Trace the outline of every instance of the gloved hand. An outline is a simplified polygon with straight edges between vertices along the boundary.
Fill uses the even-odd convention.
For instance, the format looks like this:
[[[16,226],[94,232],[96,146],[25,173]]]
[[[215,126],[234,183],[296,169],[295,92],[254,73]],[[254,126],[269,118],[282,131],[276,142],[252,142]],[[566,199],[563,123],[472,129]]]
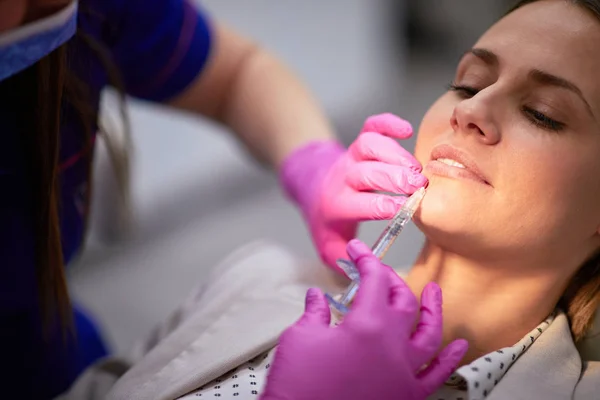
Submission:
[[[338,327],[330,327],[330,312],[326,299],[318,289],[309,289],[306,298],[306,308],[302,317],[282,334],[261,400],[330,400],[334,399],[355,400],[373,399],[382,400],[424,400],[448,379],[464,355],[468,346],[465,340],[457,340],[448,345],[435,357],[442,340],[442,300],[440,288],[434,282],[425,287],[421,296],[420,319],[418,325],[413,329],[419,309],[418,301],[400,277],[390,268],[382,264],[362,242],[353,239],[346,250],[360,271],[361,284],[351,309]]]
[[[285,191],[299,206],[307,222],[320,257],[328,265],[340,271],[336,264],[337,258],[347,258],[345,248],[348,241],[356,236],[358,221],[391,219],[404,202],[405,198],[376,193],[372,191],[410,194],[427,183],[427,179],[421,174],[422,165],[394,139],[406,139],[412,135],[412,128],[409,123],[391,114],[380,114],[367,119],[358,138],[346,150],[337,142],[313,142],[293,152],[283,163],[280,172],[280,178]]]

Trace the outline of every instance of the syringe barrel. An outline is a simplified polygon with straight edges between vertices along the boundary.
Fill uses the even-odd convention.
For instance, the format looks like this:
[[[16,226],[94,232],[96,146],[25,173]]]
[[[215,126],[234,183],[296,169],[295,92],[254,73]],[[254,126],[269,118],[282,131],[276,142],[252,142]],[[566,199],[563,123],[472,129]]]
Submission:
[[[384,258],[387,252],[395,241],[399,235],[407,221],[411,219],[409,215],[398,215],[391,221],[379,237],[375,243],[372,248],[373,253],[381,260]]]

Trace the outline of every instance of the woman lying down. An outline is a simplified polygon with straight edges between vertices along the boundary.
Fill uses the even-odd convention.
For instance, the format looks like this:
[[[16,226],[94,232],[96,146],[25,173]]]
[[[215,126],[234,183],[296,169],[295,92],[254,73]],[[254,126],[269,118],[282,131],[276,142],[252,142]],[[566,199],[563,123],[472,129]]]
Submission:
[[[413,294],[431,293],[433,280],[443,291],[443,333],[434,350],[451,343],[455,355],[462,352],[455,339],[466,338],[469,347],[455,372],[427,394],[430,399],[506,399],[583,400],[600,398],[600,362],[588,360],[575,347],[589,335],[600,299],[600,33],[600,1],[535,0],[521,2],[518,7],[489,29],[460,61],[450,88],[433,104],[421,122],[415,154],[429,180],[427,193],[414,219],[427,241],[405,280]],[[115,384],[109,399],[256,399],[265,390],[266,376],[278,360],[275,344],[279,335],[301,315],[306,288],[313,284],[332,291],[324,274],[305,269],[282,256],[276,261],[220,271],[187,306],[175,325]],[[387,135],[404,122],[387,114],[371,119],[381,131],[362,135],[379,135],[367,153],[380,170],[380,190],[402,192],[404,182],[397,181],[414,158],[400,162],[396,155],[406,153]],[[366,349],[372,338],[406,349],[406,340],[398,331],[407,316],[363,328]],[[364,399],[376,399],[381,385],[395,386],[385,377],[388,365],[368,365],[375,373],[355,376],[355,380],[371,386]],[[286,384],[312,386],[301,375],[281,378]],[[320,373],[354,366],[327,360]],[[415,398],[404,392],[405,375],[398,376],[397,398]],[[373,360],[361,352],[361,345],[354,343],[346,352],[361,354],[366,364]],[[360,186],[360,167],[348,171],[348,179]],[[322,294],[311,291],[312,299],[322,305]],[[373,319],[383,311],[373,308]]]

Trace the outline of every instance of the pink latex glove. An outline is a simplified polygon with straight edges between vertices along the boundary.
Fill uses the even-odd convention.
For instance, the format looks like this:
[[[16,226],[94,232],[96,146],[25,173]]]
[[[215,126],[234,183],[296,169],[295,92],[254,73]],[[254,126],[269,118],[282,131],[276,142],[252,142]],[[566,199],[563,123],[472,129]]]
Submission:
[[[336,141],[313,142],[293,152],[284,162],[280,171],[281,182],[288,195],[299,205],[307,222],[319,255],[325,263],[341,272],[336,263],[337,258],[347,258],[345,248],[348,241],[356,236],[359,221],[391,219],[404,202],[405,198],[376,193],[372,191],[410,194],[427,183],[427,179],[421,174],[422,165],[394,139],[408,139],[412,134],[412,126],[406,121],[391,114],[380,114],[367,119],[358,138],[346,150]]]
[[[442,303],[441,290],[437,284],[431,283],[423,290],[420,309],[417,300],[405,283],[391,268],[382,264],[364,243],[354,239],[348,245],[348,254],[357,266],[361,276],[361,284],[350,311],[338,327],[330,327],[330,311],[326,299],[318,289],[310,289],[307,294],[305,311],[302,317],[282,334],[261,400],[331,400],[335,399],[354,400],[374,399],[381,400],[422,400],[433,393],[450,377],[467,350],[467,341],[455,340],[436,355],[442,341]],[[420,319],[414,331],[415,323],[420,310]]]

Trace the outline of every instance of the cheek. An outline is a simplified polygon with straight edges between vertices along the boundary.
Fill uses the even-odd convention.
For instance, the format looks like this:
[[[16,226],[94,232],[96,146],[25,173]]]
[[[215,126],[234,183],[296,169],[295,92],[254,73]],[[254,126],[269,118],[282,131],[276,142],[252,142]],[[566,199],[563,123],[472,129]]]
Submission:
[[[436,101],[427,112],[423,118],[420,125],[415,148],[415,157],[423,164],[429,160],[431,149],[440,141],[441,137],[445,136],[452,132],[450,124],[450,119],[454,106],[446,94]]]
[[[566,242],[571,238],[578,241],[583,240],[593,234],[600,223],[600,166],[585,149],[554,149],[554,152],[546,151],[540,157],[523,155],[523,159],[527,161],[527,174],[515,175],[513,184],[515,188],[514,199],[520,207],[525,222],[533,229],[537,226],[542,236],[548,236],[549,240],[563,238]],[[592,161],[587,164],[586,160]]]

